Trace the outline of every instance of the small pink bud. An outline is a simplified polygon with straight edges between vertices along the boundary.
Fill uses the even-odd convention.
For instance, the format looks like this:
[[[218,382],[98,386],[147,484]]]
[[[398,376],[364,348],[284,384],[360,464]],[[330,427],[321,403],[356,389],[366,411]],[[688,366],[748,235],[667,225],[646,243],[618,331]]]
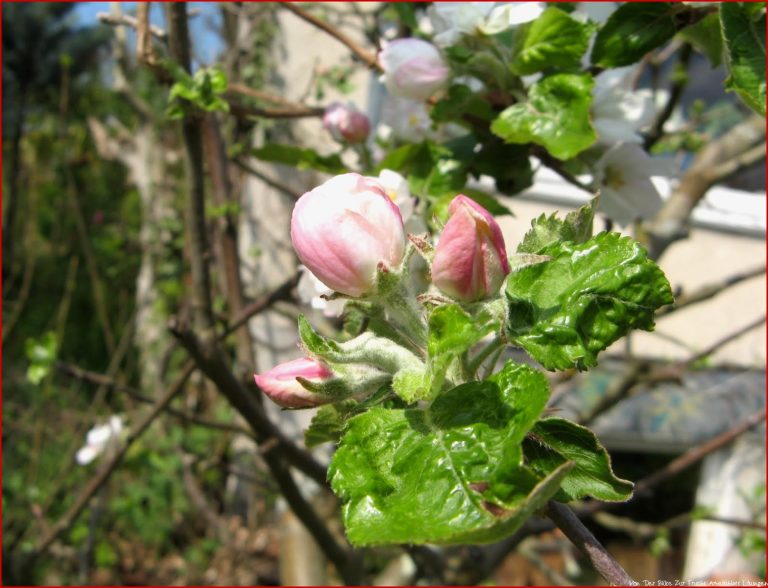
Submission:
[[[326,108],[323,118],[323,126],[333,137],[336,141],[351,143],[360,143],[365,141],[370,132],[370,124],[367,116],[350,105],[349,106],[338,103],[334,103]]]
[[[291,240],[300,260],[320,281],[333,290],[351,296],[358,297],[370,293],[375,286],[377,266],[381,263],[390,268],[398,266],[403,258],[405,247],[405,235],[401,213],[378,182],[354,173],[336,176],[303,195],[294,206],[291,222]]]
[[[304,388],[296,378],[301,377],[313,383],[321,383],[334,377],[333,372],[324,364],[311,358],[302,358],[280,364],[262,374],[256,374],[254,378],[257,385],[275,403],[286,408],[304,408],[317,406],[331,401]]]
[[[425,101],[438,90],[446,86],[449,80],[450,70],[444,61],[438,49],[434,45],[419,39],[407,38],[391,41],[379,54],[379,62],[384,72],[384,82],[390,94],[397,97],[420,101]]]
[[[458,300],[466,302],[476,301],[497,294],[505,277],[510,271],[503,237],[499,226],[488,211],[471,199],[463,195],[458,195],[449,206],[449,218],[437,244],[432,266],[432,281],[444,293]]]

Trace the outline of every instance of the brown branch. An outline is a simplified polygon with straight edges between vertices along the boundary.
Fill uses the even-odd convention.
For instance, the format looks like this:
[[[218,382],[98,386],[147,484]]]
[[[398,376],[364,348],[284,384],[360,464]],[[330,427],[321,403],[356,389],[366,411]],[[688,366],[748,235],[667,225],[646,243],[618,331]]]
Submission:
[[[716,182],[723,181],[736,173],[759,163],[766,158],[766,143],[760,143],[741,154],[712,168],[709,175]]]
[[[762,117],[754,115],[733,128],[722,136],[703,147],[696,155],[693,163],[683,176],[679,184],[666,201],[656,217],[646,224],[644,240],[650,255],[653,259],[658,259],[671,244],[687,235],[688,220],[694,208],[713,185],[725,179],[724,170],[729,175],[750,162],[743,159],[750,152],[750,160],[760,153],[754,146],[765,141],[765,121]]]
[[[563,532],[569,540],[587,556],[598,573],[612,585],[635,585],[636,583],[621,566],[606,550],[568,507],[555,501],[549,501],[547,505],[547,515]]]
[[[227,327],[221,337],[229,335],[244,324],[254,316],[277,301],[289,298],[291,290],[297,285],[301,273],[297,271],[294,275],[289,278],[271,292],[260,299],[243,308],[242,312],[236,317],[232,321]]]
[[[641,495],[665,480],[681,472],[710,454],[730,443],[740,435],[764,421],[766,417],[766,408],[761,411],[752,415],[729,430],[705,442],[690,449],[660,470],[636,483],[635,488],[635,495]]]
[[[13,330],[22,314],[28,300],[38,258],[36,250],[34,249],[28,253],[28,260],[25,264],[24,271],[18,297],[14,302],[13,309],[8,317],[2,323],[2,342],[4,343]],[[10,306],[7,301],[3,301],[6,307]]]
[[[292,189],[288,186],[277,181],[269,177],[252,166],[238,158],[233,161],[234,163],[243,170],[256,177],[288,198],[291,202],[295,202],[299,195]]]
[[[377,55],[364,49],[357,43],[345,34],[329,23],[307,12],[296,4],[291,2],[284,2],[279,5],[288,10],[303,20],[315,27],[325,32],[343,44],[369,68],[375,71],[382,71],[377,59]]]
[[[644,142],[644,149],[649,150],[664,134],[664,126],[676,108],[688,83],[688,78],[687,74],[693,50],[691,43],[684,43],[681,48],[679,53],[678,62],[674,68],[678,71],[673,70],[673,80],[669,92],[669,96],[663,108],[656,118]],[[660,61],[667,60],[663,57]],[[682,75],[678,74],[682,70]]]
[[[706,285],[699,288],[689,294],[683,293],[677,296],[674,303],[662,308],[654,315],[658,318],[692,305],[708,300],[716,296],[729,287],[758,276],[765,274],[767,266],[763,265],[729,277],[719,282]]]
[[[210,251],[207,239],[205,215],[205,191],[202,135],[200,121],[187,111],[181,122],[185,159],[185,172],[188,184],[185,211],[186,241],[190,264],[192,283],[191,304],[196,326],[208,337],[212,337],[214,324],[211,295],[211,280],[209,270]],[[187,19],[187,7],[185,3],[171,3],[166,5],[167,15],[169,48],[171,56],[186,72],[191,73],[191,52]]]
[[[622,374],[615,380],[611,384],[605,394],[601,397],[599,402],[594,406],[585,414],[578,419],[578,422],[584,425],[589,425],[598,416],[611,408],[623,400],[640,380],[643,374],[648,371],[649,365],[647,362],[639,361],[635,361],[626,366]]]
[[[165,409],[168,405],[183,389],[187,379],[195,369],[194,362],[188,361],[173,385],[169,387],[150,410],[146,412],[129,432],[125,440],[108,461],[104,462],[95,475],[80,492],[71,506],[45,534],[35,547],[31,556],[35,558],[45,552],[58,537],[72,525],[94,495],[108,480],[122,461],[131,445],[145,432],[152,423]]]
[[[539,146],[531,145],[531,154],[537,158],[544,166],[555,172],[568,182],[595,197],[596,190],[591,186],[582,182],[575,176],[563,168],[562,162],[553,156],[545,149]]]
[[[247,105],[232,99],[230,97],[228,101],[231,114],[237,117],[254,117],[284,119],[291,119],[321,117],[324,113],[324,109],[319,107],[287,108],[266,108],[255,106]]]
[[[271,103],[280,107],[286,111],[294,111],[298,113],[306,113],[310,115],[322,115],[324,108],[318,107],[313,107],[302,104],[289,101],[282,97],[238,83],[230,83],[227,89],[231,93],[241,95],[261,101]]]
[[[186,349],[203,372],[246,420],[253,429],[260,445],[270,442],[272,438],[281,439],[281,435],[253,398],[253,394],[242,385],[234,376],[217,346],[206,345],[190,330],[179,324],[171,324],[170,329]],[[278,451],[266,451],[263,457],[285,500],[313,537],[328,559],[333,563],[345,582],[355,585],[359,575],[356,558],[339,544],[329,530],[327,526],[302,495],[284,464]],[[277,444],[283,449],[282,444]]]

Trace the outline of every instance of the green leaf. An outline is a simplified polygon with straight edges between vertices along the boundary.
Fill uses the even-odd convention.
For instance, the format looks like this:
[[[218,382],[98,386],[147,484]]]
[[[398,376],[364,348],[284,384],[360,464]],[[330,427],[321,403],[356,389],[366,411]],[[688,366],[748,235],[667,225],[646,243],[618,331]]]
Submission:
[[[340,174],[348,171],[338,154],[324,156],[309,148],[302,148],[291,145],[276,144],[272,143],[250,151],[253,156],[262,160],[291,166],[301,169],[312,169],[331,174]]]
[[[591,55],[592,64],[607,68],[629,65],[638,61],[647,53],[671,39],[677,31],[675,16],[677,9],[672,3],[662,2],[629,2],[621,5],[608,19],[596,36]]]
[[[475,93],[466,85],[457,84],[450,87],[445,97],[439,100],[430,111],[431,118],[435,123],[457,122],[461,124],[469,124],[464,120],[467,116],[484,121],[491,121],[494,117],[494,112],[487,100]]]
[[[681,39],[690,43],[694,48],[707,57],[713,69],[722,63],[723,43],[720,25],[720,20],[717,14],[709,14],[697,23],[686,28],[679,32],[678,35]]]
[[[727,52],[729,76],[725,85],[728,90],[735,91],[750,108],[762,115],[766,115],[766,26],[765,3],[737,3],[723,2],[720,6],[720,19]]]
[[[27,369],[26,376],[27,380],[34,385],[39,385],[47,375],[56,360],[57,352],[57,345],[56,336],[53,331],[48,331],[38,339],[32,338],[28,338],[25,342],[25,352],[29,365]]]
[[[545,78],[533,85],[530,89],[528,102],[513,105],[504,110],[491,125],[492,132],[506,141],[512,143],[527,143],[532,142],[543,146],[554,156],[560,159],[569,159],[593,144],[597,137],[590,123],[589,112],[592,100],[591,91],[594,82],[590,75],[556,74]]]
[[[435,308],[429,316],[428,327],[428,378],[431,383],[430,388],[434,394],[439,391],[446,377],[451,377],[450,367],[453,361],[477,343],[484,337],[495,329],[497,325],[490,321],[490,317],[472,317],[468,314],[457,304],[450,304]]]
[[[517,248],[517,253],[540,253],[547,247],[560,241],[567,241],[575,243],[583,243],[592,237],[594,213],[597,205],[597,197],[575,211],[568,213],[563,221],[558,219],[554,213],[548,218],[544,213],[531,222],[531,228],[526,234]]]
[[[615,233],[601,233],[584,243],[560,242],[543,249],[539,253],[550,256],[551,260],[522,268],[508,277],[506,291],[509,307],[508,334],[512,341],[523,348],[548,370],[574,368],[582,370],[596,365],[598,353],[632,329],[653,330],[655,310],[673,301],[670,285],[663,273],[636,241]]]
[[[341,350],[339,346],[335,341],[326,338],[317,333],[312,327],[304,315],[299,315],[298,320],[298,326],[299,338],[306,349],[311,353],[320,357],[330,354],[338,354]]]
[[[579,22],[557,7],[549,7],[533,22],[523,27],[516,38],[515,56],[511,65],[513,71],[518,75],[529,75],[553,67],[566,69],[580,67],[581,57],[587,49],[593,26],[588,23]]]
[[[311,423],[304,433],[304,438],[306,447],[311,448],[327,442],[338,442],[341,436],[344,425],[349,415],[358,403],[350,399],[338,403],[325,405],[321,406],[313,417]]]
[[[512,195],[519,193],[532,185],[533,181],[533,171],[531,165],[528,148],[525,146],[505,143],[497,137],[489,136],[482,141],[482,146],[479,152],[473,152],[469,170],[476,177],[485,174],[494,178],[496,189],[503,194]],[[475,141],[473,147],[479,143]]]
[[[569,460],[576,464],[565,477],[557,500],[568,501],[581,499],[589,496],[604,501],[624,501],[631,497],[633,486],[631,482],[616,477],[612,470],[609,456],[592,432],[587,428],[562,418],[547,418],[539,421],[532,429],[523,445],[526,462],[533,470],[542,475],[548,475]]]
[[[529,367],[508,363],[496,380],[463,384],[442,395],[427,409],[391,409],[375,408],[351,419],[329,469],[330,484],[343,501],[343,518],[349,540],[356,546],[397,543],[421,543],[458,544],[496,541],[512,533],[553,495],[573,464],[565,464],[542,480],[522,464],[521,440],[541,413],[548,398],[548,385],[544,375]]]

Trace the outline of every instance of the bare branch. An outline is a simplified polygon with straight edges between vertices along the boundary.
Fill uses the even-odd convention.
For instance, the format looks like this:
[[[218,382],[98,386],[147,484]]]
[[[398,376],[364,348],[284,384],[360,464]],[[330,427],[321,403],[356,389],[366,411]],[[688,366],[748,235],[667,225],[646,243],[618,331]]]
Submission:
[[[766,316],[764,313],[762,316],[753,321],[734,332],[729,334],[703,350],[695,354],[686,361],[686,365],[688,366],[710,355],[728,343],[736,339],[751,330],[766,324]]]
[[[637,584],[621,566],[606,550],[568,507],[555,501],[549,501],[547,507],[547,515],[582,552],[587,556],[598,573],[613,585],[624,586]]]
[[[288,10],[303,20],[317,28],[325,32],[343,44],[369,68],[376,71],[381,71],[376,54],[366,50],[357,43],[328,22],[322,20],[307,12],[296,4],[291,2],[284,2],[279,5]]]
[[[112,26],[127,26],[130,28],[138,30],[139,26],[139,21],[133,16],[124,14],[118,15],[100,12],[96,14],[99,21]],[[165,30],[155,25],[149,24],[149,30],[150,34],[163,42],[167,40],[167,34]]]

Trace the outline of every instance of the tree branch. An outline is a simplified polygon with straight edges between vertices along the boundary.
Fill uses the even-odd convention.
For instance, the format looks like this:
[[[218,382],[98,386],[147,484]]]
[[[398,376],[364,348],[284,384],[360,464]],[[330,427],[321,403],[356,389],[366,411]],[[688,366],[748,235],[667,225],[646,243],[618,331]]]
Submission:
[[[124,14],[117,15],[108,13],[101,12],[97,14],[97,19],[103,23],[112,26],[128,26],[129,28],[138,29],[139,27],[139,21],[134,17],[130,15]],[[150,24],[148,29],[152,36],[156,37],[158,40],[165,41],[167,40],[167,34],[165,30],[155,25]]]
[[[710,355],[726,344],[739,337],[751,330],[760,326],[765,325],[766,321],[766,316],[764,313],[762,316],[737,330],[720,339],[708,347],[690,357],[684,364],[688,366]]]
[[[588,558],[598,573],[612,585],[635,585],[636,583],[621,566],[606,550],[568,507],[555,501],[549,501],[547,505],[547,515],[563,532]]]
[[[297,4],[290,2],[284,2],[279,5],[288,10],[303,20],[315,27],[325,32],[343,44],[369,68],[375,71],[382,71],[375,53],[367,51],[345,34],[329,23],[314,16],[298,6]]]
[[[722,136],[703,147],[696,155],[693,163],[683,176],[678,186],[666,201],[656,217],[645,225],[646,245],[652,259],[658,259],[669,245],[687,235],[687,222],[694,208],[714,184],[724,179],[723,170],[730,172],[740,168],[747,151],[750,155],[749,160],[753,161],[760,151],[754,146],[765,141],[765,120],[755,114]],[[731,163],[736,158],[740,163]],[[763,143],[763,157],[765,147]]]
[[[674,111],[675,108],[679,102],[688,83],[688,78],[687,74],[692,54],[692,47],[690,43],[684,43],[680,50],[678,61],[672,74],[673,80],[669,92],[669,96],[663,108],[656,118],[644,142],[644,149],[649,150],[664,135],[664,131],[663,127]]]

